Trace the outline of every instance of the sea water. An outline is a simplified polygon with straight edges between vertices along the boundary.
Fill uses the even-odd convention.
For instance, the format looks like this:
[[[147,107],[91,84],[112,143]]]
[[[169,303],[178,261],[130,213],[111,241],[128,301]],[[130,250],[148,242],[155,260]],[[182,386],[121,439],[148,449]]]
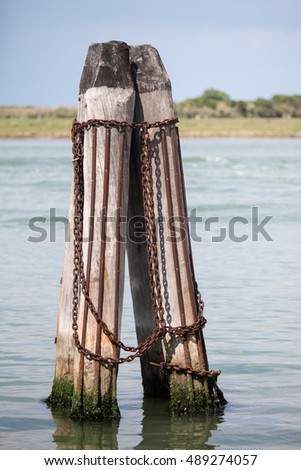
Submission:
[[[143,399],[139,360],[120,366],[118,382],[118,401],[121,412],[120,423],[84,422],[73,421],[61,412],[51,412],[44,401],[51,391],[55,362],[55,346],[54,342],[63,259],[65,230],[63,222],[58,220],[51,232],[49,227],[50,209],[55,217],[67,217],[72,173],[70,141],[64,140],[0,140],[1,191],[0,228],[1,265],[0,422],[0,449],[301,449],[301,328],[300,315],[301,293],[301,232],[300,228],[301,148],[299,139],[220,139],[182,139],[182,149],[196,277],[205,302],[205,316],[208,322],[204,332],[210,368],[223,370],[218,382],[228,402],[223,412],[214,416],[184,417],[170,417],[167,402],[158,399]],[[122,334],[122,340],[129,344],[135,343],[134,324],[128,280],[126,276]],[[45,240],[37,242],[42,233],[35,232],[29,227],[32,220],[44,230]]]

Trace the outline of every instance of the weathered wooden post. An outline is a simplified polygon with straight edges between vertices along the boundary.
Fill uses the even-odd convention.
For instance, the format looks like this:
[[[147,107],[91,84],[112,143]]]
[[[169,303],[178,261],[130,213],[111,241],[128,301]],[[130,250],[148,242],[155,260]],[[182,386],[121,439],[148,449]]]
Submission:
[[[55,378],[49,402],[61,406],[69,406],[74,417],[119,418],[116,390],[118,365],[140,357],[145,396],[170,396],[171,412],[191,414],[221,408],[225,401],[216,383],[218,371],[209,371],[208,363],[202,329],[206,322],[203,316],[203,302],[195,281],[188,225],[188,216],[179,139],[174,116],[170,82],[157,51],[149,45],[131,47],[121,42],[113,41],[108,43],[93,44],[89,49],[81,79],[77,119],[72,129],[74,175],[70,207],[70,241],[66,245],[56,339],[57,347]],[[129,347],[120,342],[126,244],[128,252],[129,269],[138,345]],[[122,222],[128,215],[128,233],[122,233]],[[129,353],[127,357],[120,358],[120,347]]]
[[[74,158],[75,176],[71,193],[70,214],[70,241],[66,246],[57,331],[57,351],[55,377],[50,402],[71,406],[73,416],[119,417],[116,396],[117,364],[119,349],[103,332],[101,326],[103,321],[117,339],[119,338],[123,295],[125,243],[119,243],[121,218],[126,216],[129,178],[128,163],[132,128],[120,127],[105,121],[132,121],[135,98],[135,93],[130,73],[129,48],[124,42],[113,42],[90,45],[80,83],[80,90],[78,106],[78,126],[73,128],[74,152],[81,152],[80,147],[84,140],[83,155],[78,155]],[[105,124],[91,125],[92,121],[101,118]],[[76,299],[83,286],[89,298],[85,299],[83,293]],[[89,310],[92,302],[96,310],[93,316]],[[101,357],[113,359],[110,363],[101,361]],[[83,214],[79,213],[83,204]],[[81,128],[82,121],[87,124]]]
[[[151,172],[146,176],[138,177],[141,164],[141,147],[137,133],[133,133],[131,163],[131,187],[137,186],[141,191],[130,192],[129,211],[129,219],[146,218],[145,199],[150,191],[153,204],[153,216],[156,221],[156,248],[153,252],[153,264],[158,263],[158,276],[153,276],[150,283],[146,283],[146,273],[149,268],[149,258],[131,232],[128,242],[129,266],[138,342],[149,335],[154,327],[153,315],[155,310],[164,311],[161,321],[163,339],[159,341],[142,356],[141,363],[145,395],[155,396],[169,393],[171,410],[176,413],[193,413],[222,407],[226,402],[216,384],[218,371],[209,371],[208,362],[202,329],[206,322],[203,316],[203,302],[195,281],[188,225],[188,219],[184,180],[178,133],[173,121],[174,115],[170,81],[157,50],[149,45],[131,47],[131,60],[135,75],[134,79],[137,92],[135,110],[135,121],[153,123],[147,130]]]

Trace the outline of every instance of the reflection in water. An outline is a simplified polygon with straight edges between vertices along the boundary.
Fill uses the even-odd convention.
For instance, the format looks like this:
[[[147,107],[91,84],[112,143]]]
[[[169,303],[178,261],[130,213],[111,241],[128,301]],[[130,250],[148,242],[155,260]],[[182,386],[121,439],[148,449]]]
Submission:
[[[170,416],[168,408],[168,402],[157,399],[144,398],[143,407],[144,414],[142,430],[142,441],[134,448],[138,450],[155,449],[155,450],[166,449],[183,449],[188,450],[199,449],[203,449],[207,450],[216,448],[212,445],[206,444],[211,436],[211,432],[217,429],[218,425],[223,421],[223,416],[222,412],[218,415],[191,417],[186,416],[180,417],[174,417]]]
[[[143,405],[144,416],[142,422],[141,442],[133,449],[140,450],[145,450],[149,449],[158,450],[164,449],[207,450],[213,449],[216,447],[207,443],[211,436],[212,432],[218,428],[219,424],[223,422],[223,413],[209,416],[205,415],[196,417],[171,417],[168,408],[168,401],[157,398],[144,398]],[[57,426],[53,438],[58,450],[117,450],[119,446],[118,438],[119,422],[81,421],[74,421],[68,418],[68,416],[56,411],[52,411],[53,417]]]
[[[52,410],[53,417],[57,426],[55,433],[53,434],[53,438],[58,450],[115,450],[118,448],[117,437],[119,422],[117,421],[112,422],[88,421],[71,420],[68,416]]]

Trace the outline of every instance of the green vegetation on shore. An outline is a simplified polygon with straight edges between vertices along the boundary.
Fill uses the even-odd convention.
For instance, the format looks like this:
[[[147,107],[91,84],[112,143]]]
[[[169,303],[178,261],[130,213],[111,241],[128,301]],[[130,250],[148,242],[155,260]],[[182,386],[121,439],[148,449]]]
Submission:
[[[186,100],[180,103],[175,103],[175,112],[180,121],[179,126],[181,137],[301,137],[301,95],[275,95],[270,99],[259,98],[254,101],[233,101],[226,93],[212,89],[208,89],[199,97]],[[59,137],[70,138],[70,131],[73,120],[76,116],[76,107],[43,108],[29,107],[0,106],[0,138],[43,137],[55,138]]]
[[[181,137],[301,137],[301,118],[276,118],[272,119],[254,118],[226,118],[222,119],[216,118],[210,118],[206,119],[180,119],[179,128]]]
[[[179,103],[175,103],[175,107],[176,113],[179,118],[237,118],[241,117],[246,118],[301,118],[301,95],[288,95],[280,94],[274,95],[271,99],[259,98],[253,101],[236,100],[232,100],[227,93],[214,89],[207,89],[199,97],[187,99]]]
[[[69,138],[73,119],[76,117],[76,108],[74,107],[45,108],[29,107],[15,107],[0,107],[0,138],[42,137],[65,137]]]

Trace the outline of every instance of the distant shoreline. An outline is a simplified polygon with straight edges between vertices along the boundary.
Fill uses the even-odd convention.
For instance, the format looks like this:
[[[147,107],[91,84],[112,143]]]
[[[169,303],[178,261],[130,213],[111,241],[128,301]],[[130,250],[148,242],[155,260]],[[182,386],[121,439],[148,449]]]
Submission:
[[[269,119],[261,118],[210,118],[206,119],[181,119],[178,125],[181,138],[246,138],[301,138],[301,118],[273,118]],[[70,131],[72,123],[72,118],[27,118],[18,118],[0,119],[0,139],[49,138],[55,139],[59,138],[70,139]]]
[[[301,139],[301,135],[283,134],[279,135],[273,134],[274,135],[264,134],[221,134],[223,133],[209,134],[205,135],[205,134],[196,135],[196,134],[191,135],[185,134],[180,133],[180,138],[183,139],[204,139],[204,140],[212,138],[229,139],[233,138],[238,139]],[[11,140],[40,140],[46,139],[53,140],[71,140],[70,135],[35,135],[37,134],[29,135],[24,135],[13,136],[9,135],[0,135],[0,141]]]

